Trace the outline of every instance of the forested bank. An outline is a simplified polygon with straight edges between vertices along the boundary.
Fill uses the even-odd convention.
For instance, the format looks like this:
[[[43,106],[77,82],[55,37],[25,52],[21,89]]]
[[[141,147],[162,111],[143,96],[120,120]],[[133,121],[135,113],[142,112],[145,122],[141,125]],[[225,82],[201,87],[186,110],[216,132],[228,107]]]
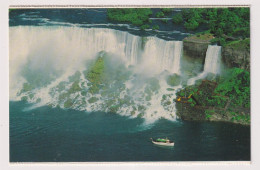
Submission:
[[[188,120],[199,120],[222,121],[238,123],[246,125],[250,125],[250,73],[242,69],[237,68],[233,68],[226,71],[223,75],[215,77],[214,75],[208,75],[205,80],[201,80],[197,81],[195,85],[185,87],[177,93],[177,97],[176,101],[178,112],[177,110],[177,114],[181,119]]]
[[[159,25],[154,25],[149,17],[154,17],[161,18],[161,22],[165,24],[171,22],[165,18],[172,18],[172,22],[178,25],[182,25],[187,31],[191,31],[191,33],[201,28],[205,30],[196,35],[203,34],[211,34],[215,37],[212,39],[212,43],[217,43],[223,46],[241,41],[250,37],[250,8],[196,8],[182,9],[177,11],[171,8],[154,9],[148,8],[131,8],[117,9],[108,9],[107,14],[108,18],[113,21],[123,22],[127,22],[138,26],[142,29],[146,29],[150,28],[155,29],[159,29]]]

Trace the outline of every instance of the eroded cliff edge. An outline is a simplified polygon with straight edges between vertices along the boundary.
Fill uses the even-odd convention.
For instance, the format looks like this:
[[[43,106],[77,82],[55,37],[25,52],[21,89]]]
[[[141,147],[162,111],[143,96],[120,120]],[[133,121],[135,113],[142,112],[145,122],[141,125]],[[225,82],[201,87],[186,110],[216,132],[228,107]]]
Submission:
[[[235,67],[247,70],[248,72],[250,69],[250,39],[246,39],[244,40],[238,40],[228,44],[227,45],[222,47],[222,52],[221,54],[223,63],[228,67],[230,68]],[[199,34],[201,35],[196,35],[184,38],[183,41],[183,52],[185,56],[188,56],[194,58],[199,58],[203,61],[205,60],[206,52],[207,52],[208,44],[209,46],[214,38],[215,37],[210,34]]]
[[[234,76],[225,82],[223,82],[223,78],[219,77],[212,79],[212,76],[208,76],[204,81],[200,80],[193,86],[189,86],[178,92],[176,101],[177,115],[181,120],[196,121],[220,121],[237,123],[245,125],[250,125],[250,39],[248,38],[243,40],[237,40],[223,46],[221,51],[222,61],[225,67],[233,71]],[[183,40],[183,49],[184,55],[194,59],[201,59],[201,64],[204,64],[208,45],[212,44],[213,36],[205,34],[201,35],[196,35],[188,37]],[[221,89],[220,84],[226,91],[226,93],[221,95],[222,90],[214,90],[217,88]],[[237,95],[230,96],[230,94],[235,94]],[[244,95],[244,98],[238,99]],[[242,83],[238,86],[235,86],[240,83]],[[238,103],[239,99],[242,102]],[[246,102],[243,100],[249,100]]]

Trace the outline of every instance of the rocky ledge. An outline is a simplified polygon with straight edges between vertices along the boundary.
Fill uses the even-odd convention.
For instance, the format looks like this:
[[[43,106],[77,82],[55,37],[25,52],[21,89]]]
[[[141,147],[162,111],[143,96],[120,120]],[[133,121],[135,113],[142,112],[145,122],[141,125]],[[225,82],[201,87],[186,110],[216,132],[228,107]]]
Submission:
[[[198,34],[200,35],[195,35],[187,37],[183,39],[183,51],[184,55],[189,56],[195,58],[205,58],[207,49],[209,44],[210,44],[210,40],[212,40],[214,38],[213,35],[209,34]]]
[[[215,90],[218,85],[218,83],[212,81],[204,80],[195,85],[186,87],[177,93],[177,97],[175,101],[176,102],[177,114],[178,118],[188,121],[216,121],[229,122],[241,124],[246,125],[250,125],[250,107],[239,106],[234,104],[236,101],[227,96],[223,96],[219,94],[216,94],[216,90]]]
[[[227,65],[229,67],[236,67],[247,70],[248,72],[250,69],[250,39],[244,39],[246,40],[235,41],[231,43],[226,45],[222,50],[222,59],[226,66]]]
[[[247,70],[248,72],[250,69],[250,40],[248,37],[247,39],[234,41],[231,42],[222,47],[222,58],[223,62],[226,66],[230,68],[235,67]],[[214,39],[214,35],[207,33],[203,34],[200,34],[187,37],[183,39],[183,52],[185,56],[188,56],[192,58],[199,58],[204,60],[205,59],[208,46],[209,45],[211,44],[211,40]]]
[[[187,121],[214,121],[229,122],[236,123],[244,125],[250,125],[250,113],[249,115],[250,110],[248,109],[244,109],[240,110],[239,114],[235,112],[217,108],[212,107],[194,106],[193,107],[187,103],[176,102],[176,106],[178,111],[177,112],[177,117],[181,119]]]

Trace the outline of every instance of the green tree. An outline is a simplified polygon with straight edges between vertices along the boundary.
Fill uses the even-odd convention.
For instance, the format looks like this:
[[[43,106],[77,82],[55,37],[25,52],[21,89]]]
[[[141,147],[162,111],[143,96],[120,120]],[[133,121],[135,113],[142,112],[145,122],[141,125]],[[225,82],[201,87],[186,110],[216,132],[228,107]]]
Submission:
[[[161,11],[160,11],[156,13],[156,17],[159,18],[164,17],[164,13]]]
[[[171,8],[163,8],[160,10],[164,13],[168,13],[172,12],[173,9]]]
[[[149,22],[149,17],[152,13],[152,10],[149,8],[125,8],[121,9],[117,8],[110,8],[112,9],[108,9],[107,12],[108,19],[115,21],[124,22],[129,22],[133,24],[138,26],[142,25],[147,22]]]
[[[172,20],[173,18],[172,22],[173,20],[173,23],[177,24],[181,24],[183,21],[183,17],[181,13],[177,13],[177,14],[173,16]]]
[[[215,90],[215,92],[221,94],[221,95],[230,97],[231,100],[234,105],[237,105],[245,107],[250,107],[250,76],[249,72],[239,68],[234,68],[230,70],[228,74],[229,75],[223,82],[219,84]]]
[[[198,28],[199,24],[195,19],[190,19],[190,20],[184,23],[184,27],[189,30],[194,30]]]
[[[146,24],[144,25],[143,25],[140,27],[142,31],[143,30],[150,28],[150,26]]]
[[[154,30],[159,30],[159,25],[155,25],[151,28]]]

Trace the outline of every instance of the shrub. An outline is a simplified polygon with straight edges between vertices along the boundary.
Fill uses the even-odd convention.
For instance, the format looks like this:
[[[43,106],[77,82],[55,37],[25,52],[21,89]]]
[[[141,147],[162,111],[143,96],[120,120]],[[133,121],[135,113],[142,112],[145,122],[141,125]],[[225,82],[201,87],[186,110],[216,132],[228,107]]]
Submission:
[[[172,20],[173,18],[172,22],[173,20],[173,23],[177,24],[181,24],[183,22],[183,18],[181,13],[177,13],[177,14],[173,16]]]
[[[192,19],[188,22],[186,22],[185,21],[184,26],[187,30],[194,30],[198,28],[199,24],[196,20]]]
[[[151,28],[154,30],[159,30],[159,25],[155,25]]]
[[[144,25],[143,25],[140,27],[142,31],[143,30],[150,28],[150,26],[146,24]]]
[[[160,20],[164,23],[167,23],[169,21],[166,19],[162,19]]]
[[[164,13],[168,13],[172,12],[173,9],[171,8],[163,8],[160,10]]]
[[[164,17],[164,13],[161,11],[156,13],[156,17],[159,18]]]
[[[229,71],[229,77],[227,77],[224,81],[219,84],[215,90],[216,93],[219,93],[224,96],[228,96],[232,101],[233,106],[234,105],[237,105],[249,108],[250,106],[250,73],[245,70],[238,68],[234,68]]]
[[[108,9],[107,12],[108,19],[115,21],[124,22],[129,22],[135,25],[139,26],[144,24],[144,23],[149,21],[149,17],[152,13],[152,10],[149,8],[126,8],[122,9],[114,8],[110,8],[112,9]]]

